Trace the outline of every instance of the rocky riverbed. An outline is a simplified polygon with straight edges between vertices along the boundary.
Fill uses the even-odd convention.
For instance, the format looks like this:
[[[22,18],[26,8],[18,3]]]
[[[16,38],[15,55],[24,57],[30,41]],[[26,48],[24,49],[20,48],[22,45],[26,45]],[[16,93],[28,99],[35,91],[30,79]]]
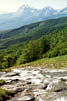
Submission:
[[[29,68],[22,68],[14,69],[10,72],[8,73],[4,72],[0,72],[0,79],[1,79],[5,80],[5,84],[1,85],[0,87],[5,89],[10,90],[15,92],[15,96],[10,100],[8,101],[67,101],[67,69],[47,69],[36,67],[38,68],[31,67],[27,67]]]

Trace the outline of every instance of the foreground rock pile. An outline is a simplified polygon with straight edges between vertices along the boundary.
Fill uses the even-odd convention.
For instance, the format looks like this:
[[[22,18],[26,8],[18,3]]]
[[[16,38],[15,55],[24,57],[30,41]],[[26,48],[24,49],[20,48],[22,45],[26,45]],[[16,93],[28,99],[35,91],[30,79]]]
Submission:
[[[14,97],[9,101],[67,101],[67,71],[66,69],[62,70],[58,70],[58,69],[56,70],[44,69],[28,67],[29,68],[25,68],[15,69],[11,72],[8,73],[4,72],[0,72],[0,79],[1,79],[5,80],[5,84],[1,85],[2,88],[16,92],[15,93]]]

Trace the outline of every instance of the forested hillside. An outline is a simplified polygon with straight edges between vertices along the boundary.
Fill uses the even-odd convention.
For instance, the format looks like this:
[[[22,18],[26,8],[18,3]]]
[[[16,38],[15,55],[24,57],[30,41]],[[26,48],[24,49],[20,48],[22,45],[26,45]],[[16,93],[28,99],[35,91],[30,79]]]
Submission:
[[[34,61],[35,60],[42,58],[44,58],[48,57],[49,58],[59,56],[66,55],[67,53],[67,28],[64,28],[64,29],[54,32],[48,35],[44,36],[38,40],[34,41],[30,41],[24,49],[23,48],[22,55],[19,56],[17,63],[20,64]]]
[[[54,32],[61,29],[65,27],[67,27],[67,17],[63,18],[56,19],[50,20],[49,20],[41,22],[35,23],[21,27],[21,28],[16,29],[3,32],[0,32],[0,49],[4,49],[9,47],[13,45],[20,44],[18,43],[26,42],[30,40],[33,40],[38,39],[44,35],[49,34],[52,32]]]
[[[63,18],[52,20],[45,21],[36,23],[21,27],[21,28],[16,29],[4,32],[0,32],[0,69],[5,68],[6,68],[16,65],[29,62],[42,58],[47,57],[51,58],[52,57],[58,56],[65,55],[67,54],[67,17],[66,17],[64,18]]]

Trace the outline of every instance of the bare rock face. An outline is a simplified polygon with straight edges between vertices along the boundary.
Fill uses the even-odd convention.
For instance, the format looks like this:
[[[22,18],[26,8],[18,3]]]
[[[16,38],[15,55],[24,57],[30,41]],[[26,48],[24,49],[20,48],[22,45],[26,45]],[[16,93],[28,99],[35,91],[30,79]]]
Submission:
[[[67,69],[62,70],[56,69],[58,70],[53,69],[51,70],[47,69],[43,69],[42,67],[42,69],[38,68],[26,67],[28,68],[24,68],[14,69],[13,71],[9,73],[1,73],[0,71],[0,79],[1,79],[5,80],[5,84],[3,85],[1,85],[1,87],[15,92],[15,96],[9,101],[67,101]]]

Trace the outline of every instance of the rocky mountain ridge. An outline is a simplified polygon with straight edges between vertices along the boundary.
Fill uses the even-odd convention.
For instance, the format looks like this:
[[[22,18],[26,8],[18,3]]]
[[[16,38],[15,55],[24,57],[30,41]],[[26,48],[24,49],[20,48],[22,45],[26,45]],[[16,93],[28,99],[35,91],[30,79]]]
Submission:
[[[59,10],[56,10],[51,7],[45,7],[42,9],[38,9],[30,7],[26,5],[24,5],[20,7],[17,12],[14,13],[0,14],[0,26],[1,24],[0,29],[1,31],[4,30],[12,29],[17,28],[21,26],[36,22],[45,20],[59,18],[59,17],[63,17],[67,16],[67,7],[63,9]]]

